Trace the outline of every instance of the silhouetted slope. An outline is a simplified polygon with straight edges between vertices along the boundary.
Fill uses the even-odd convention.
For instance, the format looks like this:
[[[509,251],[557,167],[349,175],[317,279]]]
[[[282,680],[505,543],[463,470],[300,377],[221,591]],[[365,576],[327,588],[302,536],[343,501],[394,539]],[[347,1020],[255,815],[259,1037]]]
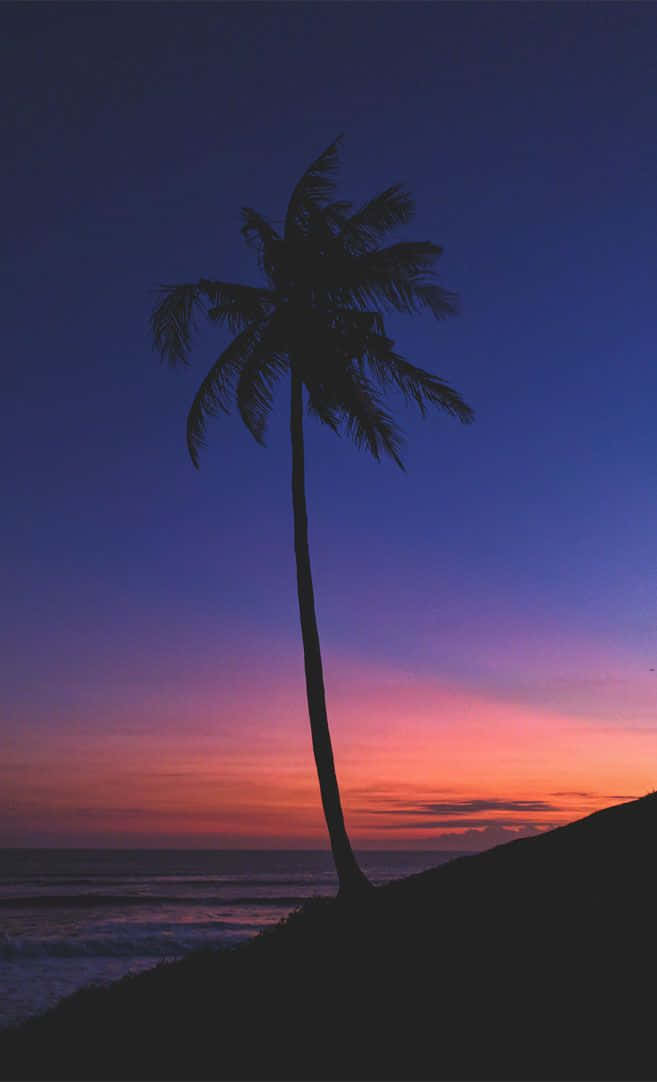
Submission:
[[[279,1078],[328,1079],[393,1078],[654,1079],[657,1073],[652,992],[655,956],[655,841],[657,837],[657,794],[639,800],[611,808],[539,837],[514,842],[475,857],[465,858],[377,890],[357,907],[317,901],[253,942],[231,951],[196,956],[98,991],[82,993],[0,1042],[7,1078]]]

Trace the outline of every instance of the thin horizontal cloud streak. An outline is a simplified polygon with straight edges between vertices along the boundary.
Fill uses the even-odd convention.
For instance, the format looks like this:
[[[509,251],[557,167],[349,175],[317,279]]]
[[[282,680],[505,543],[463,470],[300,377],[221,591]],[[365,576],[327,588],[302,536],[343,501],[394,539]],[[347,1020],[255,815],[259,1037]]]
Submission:
[[[368,813],[374,815],[459,817],[475,813],[492,812],[514,812],[518,813],[560,811],[559,806],[543,800],[494,799],[477,799],[457,801],[445,801],[419,802],[401,807],[394,807],[368,809]]]
[[[466,828],[477,829],[493,827],[535,831],[553,827],[558,824],[539,821],[520,821],[512,819],[468,818],[462,819],[447,818],[443,819],[408,821],[396,823],[379,823],[372,825],[375,830],[398,830],[417,829],[421,830]]]
[[[627,801],[637,799],[637,794],[632,795],[624,794],[614,794],[598,793],[586,791],[561,791],[548,794],[553,797],[562,798],[573,798],[598,801],[610,800]]]

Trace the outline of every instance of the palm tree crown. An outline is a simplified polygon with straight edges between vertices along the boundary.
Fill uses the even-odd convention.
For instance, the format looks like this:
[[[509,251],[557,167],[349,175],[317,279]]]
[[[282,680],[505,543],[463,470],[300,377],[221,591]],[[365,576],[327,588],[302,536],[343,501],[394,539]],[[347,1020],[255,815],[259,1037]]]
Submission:
[[[467,424],[474,415],[459,394],[440,378],[408,362],[396,350],[384,327],[384,315],[394,311],[412,314],[426,308],[440,319],[456,312],[456,297],[437,283],[434,266],[443,249],[430,241],[399,242],[382,247],[381,242],[389,230],[412,221],[415,201],[402,185],[390,186],[358,209],[334,198],[339,138],[309,167],[295,187],[288,205],[282,232],[252,208],[242,209],[242,235],[255,249],[268,286],[263,288],[202,278],[197,283],[160,287],[160,299],[152,314],[153,344],[170,364],[187,363],[196,312],[204,315],[212,324],[225,325],[235,336],[202,381],[187,417],[187,444],[192,461],[198,468],[208,418],[237,404],[241,417],[256,440],[262,444],[276,380],[291,368],[306,389],[308,411],[337,432],[344,431],[376,458],[388,453],[401,467],[401,434],[381,401],[380,392],[395,386],[424,413],[427,406],[437,406]]]

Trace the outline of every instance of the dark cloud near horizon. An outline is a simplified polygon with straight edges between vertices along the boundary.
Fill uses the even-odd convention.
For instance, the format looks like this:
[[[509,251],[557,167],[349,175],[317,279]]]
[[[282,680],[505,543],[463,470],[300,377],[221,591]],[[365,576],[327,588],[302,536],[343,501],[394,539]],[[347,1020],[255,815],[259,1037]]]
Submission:
[[[515,833],[515,829],[535,831],[551,828],[559,824],[551,822],[520,821],[512,819],[468,818],[458,819],[447,818],[423,819],[405,822],[373,824],[374,828],[378,830],[399,830],[418,829],[422,830],[439,829],[469,828],[474,830],[492,828],[509,829],[510,833]]]
[[[374,809],[369,809],[369,813],[376,815],[461,817],[461,816],[487,812],[514,812],[523,813],[559,811],[559,807],[549,802],[541,800],[522,800],[491,798],[478,798],[469,800],[441,801],[421,801],[403,806]],[[492,821],[487,819],[487,823]]]
[[[514,830],[495,824],[489,824],[484,830],[470,829],[458,834],[444,835],[437,835],[434,840],[440,841],[442,846],[468,851],[481,851],[502,844],[530,837],[534,837],[543,832],[531,824],[521,824]]]
[[[454,853],[475,853],[510,842],[528,838],[537,837],[556,824],[514,823],[513,827],[502,825],[494,821],[488,821],[484,827],[466,829],[457,833],[437,833],[431,836],[431,844],[438,847],[442,851],[450,851]],[[428,823],[419,825],[426,827]]]
[[[618,794],[605,794],[586,791],[560,791],[549,794],[553,797],[564,798],[576,798],[598,800],[633,800],[638,798],[634,795]]]

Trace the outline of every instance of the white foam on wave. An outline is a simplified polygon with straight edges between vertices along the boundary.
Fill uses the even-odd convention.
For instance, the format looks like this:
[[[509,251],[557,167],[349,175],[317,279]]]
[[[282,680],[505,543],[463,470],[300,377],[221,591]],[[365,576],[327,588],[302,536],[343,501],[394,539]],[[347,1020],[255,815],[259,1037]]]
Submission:
[[[186,925],[178,926],[164,925],[148,930],[137,930],[130,926],[123,929],[116,929],[109,934],[92,934],[61,937],[50,936],[44,937],[3,935],[0,939],[0,958],[7,962],[14,962],[29,958],[68,958],[83,957],[111,958],[151,957],[155,958],[178,957],[201,948],[217,948],[249,937],[259,930],[260,926],[234,922],[211,922],[195,926]]]

